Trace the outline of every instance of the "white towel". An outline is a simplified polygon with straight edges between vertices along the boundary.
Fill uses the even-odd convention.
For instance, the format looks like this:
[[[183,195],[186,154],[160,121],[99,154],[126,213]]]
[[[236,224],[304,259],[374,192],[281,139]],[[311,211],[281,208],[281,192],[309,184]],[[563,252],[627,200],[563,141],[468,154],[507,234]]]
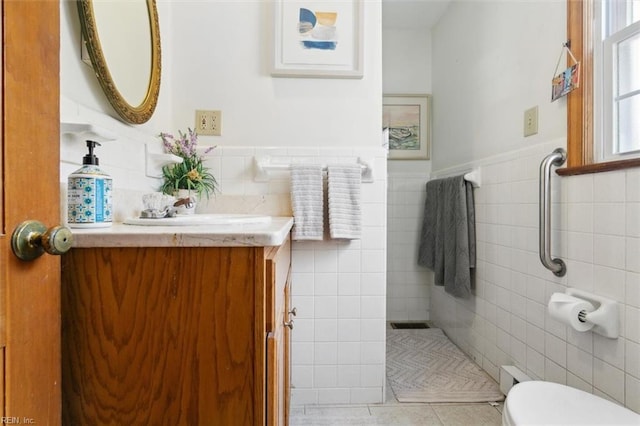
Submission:
[[[318,164],[291,164],[291,199],[294,218],[293,240],[322,240],[324,231],[323,224],[323,191],[322,166]]]
[[[361,236],[361,166],[358,164],[348,164],[344,165],[330,165],[327,167],[328,173],[328,195],[329,217],[330,236],[334,239],[359,239]]]

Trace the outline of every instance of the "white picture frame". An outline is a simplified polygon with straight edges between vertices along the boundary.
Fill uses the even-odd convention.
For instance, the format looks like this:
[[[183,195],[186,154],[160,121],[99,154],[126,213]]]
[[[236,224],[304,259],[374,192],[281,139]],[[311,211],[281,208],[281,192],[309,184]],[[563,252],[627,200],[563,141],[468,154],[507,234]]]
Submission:
[[[363,28],[363,4],[361,0],[310,1],[300,0],[274,0],[273,8],[272,57],[271,75],[275,77],[340,78],[363,78],[364,33]]]
[[[383,96],[383,129],[388,129],[389,151],[388,160],[430,160],[431,118],[431,96],[426,94],[422,95],[400,95],[391,94]]]

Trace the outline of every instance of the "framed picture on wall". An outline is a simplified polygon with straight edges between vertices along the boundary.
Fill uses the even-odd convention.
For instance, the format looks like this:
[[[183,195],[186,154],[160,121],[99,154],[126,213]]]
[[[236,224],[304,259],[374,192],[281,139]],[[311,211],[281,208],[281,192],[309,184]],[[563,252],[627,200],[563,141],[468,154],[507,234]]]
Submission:
[[[428,160],[430,152],[430,140],[431,128],[430,121],[431,95],[383,95],[383,129],[387,129],[389,142],[389,160]]]
[[[362,0],[341,1],[337,2],[299,0],[294,2],[287,0],[274,0],[274,16],[272,64],[271,75],[275,77],[320,77],[343,78],[363,78],[363,9]]]

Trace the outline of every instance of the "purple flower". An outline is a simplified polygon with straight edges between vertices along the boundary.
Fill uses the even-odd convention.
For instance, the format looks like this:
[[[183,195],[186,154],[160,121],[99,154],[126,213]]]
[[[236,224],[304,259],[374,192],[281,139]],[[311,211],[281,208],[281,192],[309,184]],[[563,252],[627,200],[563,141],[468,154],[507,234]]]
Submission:
[[[197,152],[198,136],[196,132],[189,127],[186,134],[179,130],[178,133],[179,137],[177,138],[173,135],[168,133],[162,132],[159,135],[162,141],[165,152],[179,156],[184,159],[189,159],[193,161],[203,161]],[[211,152],[216,146],[206,147],[204,153],[205,155]]]

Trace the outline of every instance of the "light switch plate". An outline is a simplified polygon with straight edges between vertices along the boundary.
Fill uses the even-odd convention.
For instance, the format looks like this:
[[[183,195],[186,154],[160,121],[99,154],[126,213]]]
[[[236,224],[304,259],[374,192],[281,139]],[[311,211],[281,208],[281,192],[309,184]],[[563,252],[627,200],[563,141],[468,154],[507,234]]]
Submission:
[[[196,110],[196,126],[195,124],[196,133],[200,135],[208,135],[221,136],[221,128],[222,112],[218,110]]]
[[[524,135],[525,137],[533,135],[538,133],[538,105],[529,109],[525,110],[524,115]]]

